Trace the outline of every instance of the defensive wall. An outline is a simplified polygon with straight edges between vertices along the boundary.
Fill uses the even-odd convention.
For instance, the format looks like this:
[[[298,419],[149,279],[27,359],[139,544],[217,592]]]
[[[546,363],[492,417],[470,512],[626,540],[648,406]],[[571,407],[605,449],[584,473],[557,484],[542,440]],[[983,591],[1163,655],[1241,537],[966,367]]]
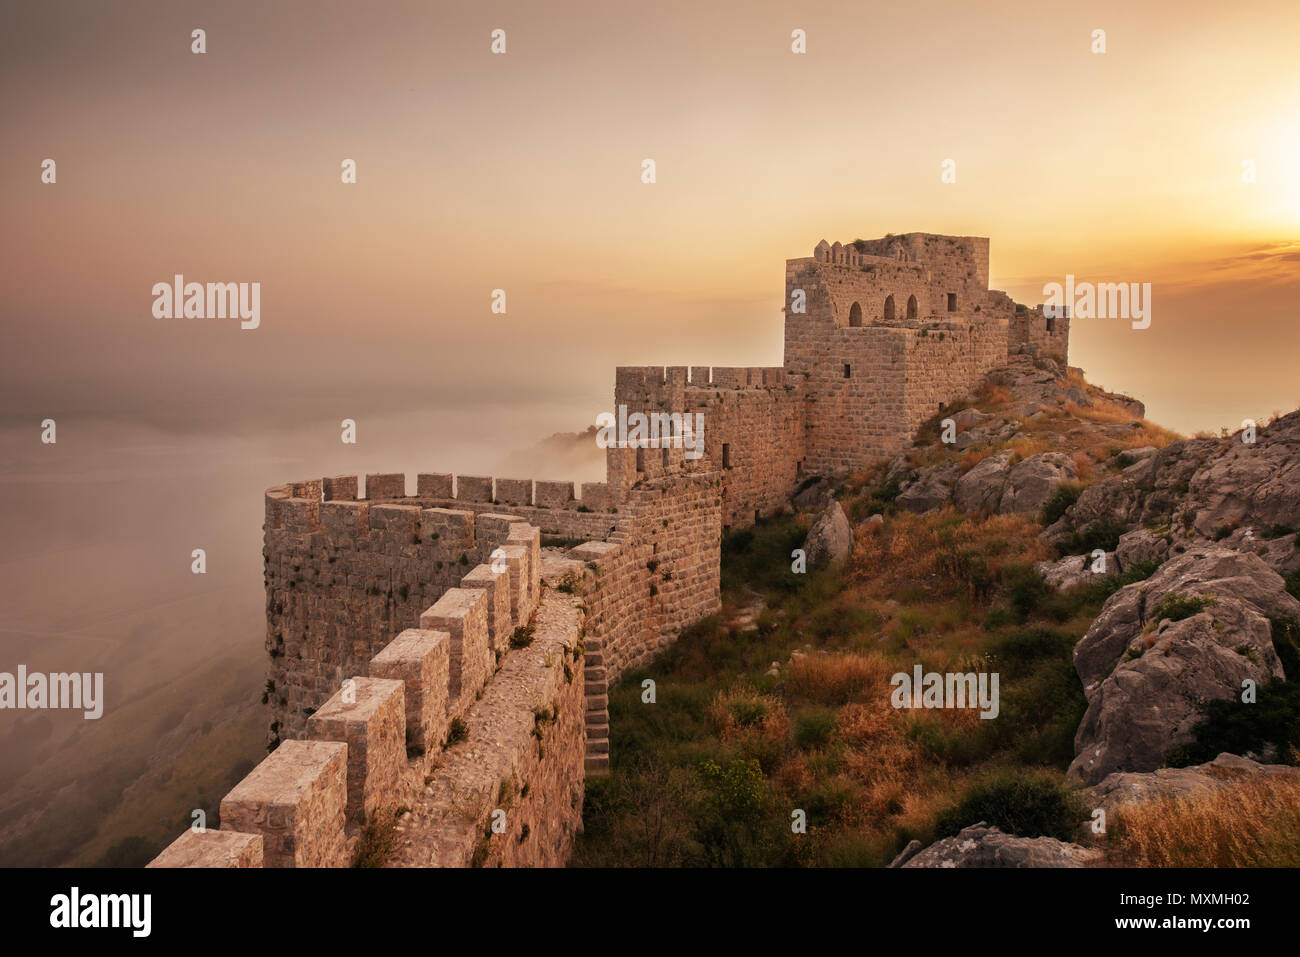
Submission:
[[[266,491],[264,533],[270,754],[221,803],[220,830],[186,831],[150,866],[344,866],[355,861],[365,832],[404,810],[388,866],[562,866],[580,826],[584,779],[609,768],[608,683],[648,663],[687,627],[720,610],[720,535],[784,508],[801,480],[860,469],[905,449],[920,424],[972,390],[1014,351],[1068,352],[1069,320],[1023,306],[989,285],[988,239],[913,233],[847,244],[819,242],[812,257],[787,261],[783,367],[618,367],[613,399],[630,412],[704,416],[703,453],[693,458],[680,427],[660,441],[607,447],[605,483],[582,483],[444,474],[347,476],[292,483]]]

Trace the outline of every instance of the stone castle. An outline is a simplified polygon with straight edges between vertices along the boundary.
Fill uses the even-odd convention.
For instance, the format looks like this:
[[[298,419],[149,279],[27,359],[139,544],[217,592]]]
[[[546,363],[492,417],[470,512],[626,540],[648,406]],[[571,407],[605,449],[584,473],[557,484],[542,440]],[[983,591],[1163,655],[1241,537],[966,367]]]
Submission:
[[[910,445],[919,426],[977,387],[984,375],[1018,352],[1068,354],[1068,322],[989,288],[989,239],[912,233],[845,245],[820,242],[810,257],[786,261],[784,366],[771,368],[619,367],[614,404],[647,413],[704,415],[704,455],[693,459],[673,440],[607,448],[607,481],[585,484],[421,473],[410,490],[405,475],[373,474],[295,482],[266,491],[264,550],[270,668],[266,688],[271,754],[221,801],[220,830],[186,831],[149,866],[347,866],[367,828],[401,812],[387,866],[563,866],[580,826],[585,775],[604,773],[609,763],[608,683],[645,664],[689,625],[719,611],[721,534],[786,508],[795,489],[810,476],[842,475],[891,457]]]

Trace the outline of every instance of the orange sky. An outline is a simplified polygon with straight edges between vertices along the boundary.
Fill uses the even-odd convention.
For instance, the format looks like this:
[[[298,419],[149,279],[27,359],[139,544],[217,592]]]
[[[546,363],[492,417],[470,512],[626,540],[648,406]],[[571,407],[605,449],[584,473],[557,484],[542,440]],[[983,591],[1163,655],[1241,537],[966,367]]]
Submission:
[[[1032,305],[1066,272],[1097,281],[1153,282],[1153,327],[1075,323],[1071,358],[1094,380],[1145,399],[1152,419],[1188,432],[1300,405],[1298,298],[1300,291],[1300,3],[1180,3],[722,3],[407,4],[255,3],[10,4],[0,42],[0,182],[4,200],[5,411],[14,417],[84,409],[149,417],[180,409],[265,413],[302,400],[330,415],[352,403],[457,407],[475,395],[604,408],[617,364],[780,364],[783,263],[817,243],[917,230],[991,237],[993,285]],[[261,281],[262,328],[153,320],[150,287],[180,271],[195,281]],[[489,313],[491,289],[507,290],[508,315]],[[40,161],[57,159],[58,184],[40,184]],[[358,184],[338,182],[344,157],[358,161]],[[507,30],[508,54],[489,53],[489,32]],[[807,55],[790,53],[792,29],[807,30]],[[639,182],[642,159],[656,159],[658,183]],[[207,30],[207,54],[189,52],[194,27]],[[1090,53],[1091,30],[1106,30],[1107,53]],[[941,183],[940,163],[955,160],[957,183]],[[1241,183],[1245,159],[1256,162],[1257,183]]]

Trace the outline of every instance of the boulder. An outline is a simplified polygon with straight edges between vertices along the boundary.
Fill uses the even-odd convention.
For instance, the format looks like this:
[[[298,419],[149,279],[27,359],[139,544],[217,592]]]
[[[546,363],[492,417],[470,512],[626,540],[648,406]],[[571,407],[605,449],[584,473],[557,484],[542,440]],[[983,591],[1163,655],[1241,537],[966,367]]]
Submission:
[[[953,492],[954,505],[965,511],[976,511],[982,509],[996,509],[1000,503],[1014,454],[1010,451],[1004,451],[985,458],[958,479]]]
[[[892,485],[901,488],[908,482],[912,472],[912,468],[904,454],[900,454],[890,462],[883,479],[883,485],[888,486]]]
[[[1169,556],[1171,542],[1168,535],[1158,535],[1147,529],[1141,528],[1126,533],[1120,536],[1115,552],[1120,571],[1129,571],[1137,564],[1147,562],[1161,563]]]
[[[1092,785],[1115,771],[1150,771],[1163,766],[1170,751],[1193,740],[1192,732],[1208,701],[1237,696],[1246,678],[1260,684],[1285,675],[1273,645],[1270,618],[1300,618],[1300,603],[1286,592],[1283,580],[1258,557],[1213,545],[1171,558],[1147,580],[1122,588],[1111,597],[1074,651],[1074,662],[1089,705],[1075,737],[1076,756],[1068,771],[1070,778]],[[1157,617],[1162,601],[1168,596],[1206,600],[1181,620]]]
[[[998,512],[1005,513],[1038,514],[1062,482],[1077,480],[1078,476],[1072,459],[1063,453],[1046,452],[1030,456],[1012,467],[1008,473],[998,506]]]
[[[798,490],[792,497],[792,506],[797,511],[820,511],[826,508],[833,499],[834,485],[828,478],[816,478]]]
[[[981,822],[964,829],[954,836],[940,840],[904,861],[902,868],[957,868],[980,867],[1019,868],[1034,867],[1081,867],[1102,862],[1102,852],[1048,837],[1028,838],[1014,837]]]
[[[853,541],[852,528],[839,502],[834,500],[821,515],[811,528],[804,542],[804,548],[809,564],[816,564],[824,560],[833,565],[840,565],[847,561],[851,553]]]
[[[1300,778],[1300,768],[1281,765],[1266,765],[1238,755],[1222,753],[1209,763],[1183,768],[1161,768],[1151,772],[1117,772],[1107,775],[1100,783],[1083,791],[1090,807],[1106,808],[1107,814],[1124,805],[1172,797],[1193,799],[1207,796],[1255,775]]]
[[[960,411],[951,416],[955,423],[958,429],[968,429],[980,424],[992,417],[988,414],[984,413],[977,409],[973,408],[968,408]]]
[[[946,463],[919,470],[915,479],[905,487],[895,500],[897,506],[913,512],[926,512],[951,502],[956,484],[960,476],[960,469],[957,463]]]
[[[1118,567],[1114,553],[1105,553],[1102,572],[1094,571],[1095,558],[1092,554],[1068,556],[1054,562],[1046,561],[1038,562],[1033,565],[1033,570],[1043,577],[1049,586],[1058,590],[1065,590],[1092,583],[1098,578],[1116,573]]]

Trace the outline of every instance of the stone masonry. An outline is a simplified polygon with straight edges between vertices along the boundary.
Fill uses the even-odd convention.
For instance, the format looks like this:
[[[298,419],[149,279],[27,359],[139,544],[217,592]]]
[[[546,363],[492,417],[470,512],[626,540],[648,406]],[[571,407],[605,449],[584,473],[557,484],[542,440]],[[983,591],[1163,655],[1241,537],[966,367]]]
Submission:
[[[343,476],[290,483],[266,491],[264,537],[270,755],[222,800],[220,831],[183,833],[150,866],[347,866],[369,827],[396,827],[387,866],[563,866],[581,823],[583,781],[609,768],[609,683],[646,664],[690,625],[720,610],[720,536],[783,509],[802,481],[861,469],[906,447],[919,425],[974,389],[986,373],[1017,352],[1067,354],[1069,322],[989,289],[989,240],[912,233],[847,244],[819,242],[811,257],[786,261],[784,365],[770,368],[620,367],[615,375],[615,407],[672,418],[704,414],[703,455],[688,457],[679,426],[663,430],[664,439],[610,445],[605,483],[583,483],[444,474]],[[565,543],[563,554],[542,550],[545,536]]]

